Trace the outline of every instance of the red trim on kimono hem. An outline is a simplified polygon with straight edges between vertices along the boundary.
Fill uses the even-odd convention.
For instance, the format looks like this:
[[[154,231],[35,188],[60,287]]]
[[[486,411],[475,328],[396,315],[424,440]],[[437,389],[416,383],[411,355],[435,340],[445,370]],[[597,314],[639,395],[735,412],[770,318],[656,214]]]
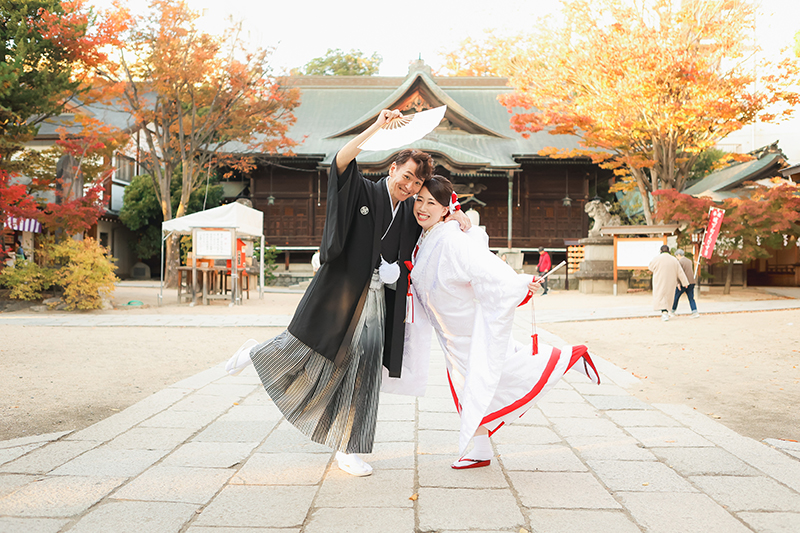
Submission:
[[[512,412],[522,407],[538,395],[549,380],[555,368],[560,357],[561,352],[558,348],[553,348],[550,358],[542,375],[531,391],[519,400],[499,410],[484,417],[481,423],[483,425]]]
[[[582,358],[584,359],[584,366],[586,367],[587,363],[592,369],[597,377],[597,382],[599,385],[600,381],[599,373],[597,370],[589,354],[586,346],[582,345],[573,346],[572,355],[568,366],[567,371],[571,369],[578,360]]]
[[[450,374],[449,370],[447,370],[447,374],[448,382],[453,399],[458,413],[461,414],[461,405],[456,392],[453,385]]]
[[[488,435],[490,437],[505,424],[505,422],[501,422],[494,430],[489,430]],[[488,431],[488,428],[487,429]]]

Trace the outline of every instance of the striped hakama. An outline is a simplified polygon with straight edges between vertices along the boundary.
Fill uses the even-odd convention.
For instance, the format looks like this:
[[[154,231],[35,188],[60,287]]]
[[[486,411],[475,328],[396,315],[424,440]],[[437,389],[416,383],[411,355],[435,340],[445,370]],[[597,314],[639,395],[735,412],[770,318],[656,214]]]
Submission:
[[[381,380],[385,314],[385,301],[382,282],[375,271],[349,347],[340,366],[308,347],[287,330],[272,339],[254,347],[249,355],[267,392],[286,419],[313,441],[345,453],[371,453],[374,440]]]

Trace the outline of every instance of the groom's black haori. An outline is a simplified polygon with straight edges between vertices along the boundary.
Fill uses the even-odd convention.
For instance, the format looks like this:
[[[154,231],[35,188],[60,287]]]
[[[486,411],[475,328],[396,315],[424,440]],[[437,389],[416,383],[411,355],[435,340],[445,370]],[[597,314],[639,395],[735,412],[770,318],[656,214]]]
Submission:
[[[322,265],[306,291],[287,330],[251,351],[251,359],[268,393],[285,417],[312,440],[346,453],[371,453],[373,444],[381,378],[381,362],[394,378],[401,373],[408,273],[403,261],[409,258],[421,230],[413,218],[413,197],[401,202],[392,221],[392,205],[386,177],[375,183],[363,178],[354,159],[340,176],[334,159],[329,176],[325,226],[320,250]],[[389,263],[399,261],[400,273],[395,289],[383,286],[376,271],[382,257]]]
[[[380,263],[380,254],[388,262],[409,258],[420,232],[413,216],[413,197],[400,203],[396,217],[392,223],[392,207],[385,178],[374,183],[362,176],[354,159],[339,177],[335,164],[331,166],[328,187],[325,227],[320,248],[322,266],[303,297],[288,328],[292,334],[329,360],[340,360],[349,343],[348,334],[352,335],[353,324],[357,322],[360,314],[359,305],[368,288],[373,271]],[[383,363],[392,377],[399,377],[401,369],[408,270],[400,260],[401,273],[394,290],[385,287],[386,305],[385,337]]]

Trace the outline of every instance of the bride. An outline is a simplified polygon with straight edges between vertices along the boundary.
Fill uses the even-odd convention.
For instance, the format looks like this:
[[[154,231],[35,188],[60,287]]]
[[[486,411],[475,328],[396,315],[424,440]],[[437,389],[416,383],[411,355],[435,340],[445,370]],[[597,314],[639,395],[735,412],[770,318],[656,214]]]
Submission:
[[[451,465],[455,470],[488,466],[494,456],[489,437],[505,423],[521,416],[574,365],[594,382],[599,384],[599,377],[585,346],[566,347],[561,350],[541,344],[538,355],[532,355],[531,342],[524,346],[511,338],[515,308],[527,301],[540,286],[532,276],[517,273],[488,249],[488,237],[482,229],[474,227],[466,233],[461,231],[457,222],[447,220],[454,210],[459,209],[450,181],[441,176],[433,176],[418,193],[413,211],[422,232],[413,254],[404,353],[404,367],[400,378],[391,378],[384,372],[382,391],[418,395],[424,394],[432,330],[436,335],[445,355],[448,382],[461,422],[459,441],[460,459]],[[474,445],[469,454],[464,455],[471,439]]]

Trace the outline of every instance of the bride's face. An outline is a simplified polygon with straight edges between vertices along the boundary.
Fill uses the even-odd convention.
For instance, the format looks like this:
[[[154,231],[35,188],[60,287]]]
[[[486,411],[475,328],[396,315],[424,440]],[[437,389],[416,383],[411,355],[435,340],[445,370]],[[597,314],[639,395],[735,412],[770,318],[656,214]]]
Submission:
[[[442,220],[448,211],[448,207],[441,204],[432,196],[427,187],[423,187],[417,195],[413,210],[417,223],[425,230],[431,227],[438,222]]]

